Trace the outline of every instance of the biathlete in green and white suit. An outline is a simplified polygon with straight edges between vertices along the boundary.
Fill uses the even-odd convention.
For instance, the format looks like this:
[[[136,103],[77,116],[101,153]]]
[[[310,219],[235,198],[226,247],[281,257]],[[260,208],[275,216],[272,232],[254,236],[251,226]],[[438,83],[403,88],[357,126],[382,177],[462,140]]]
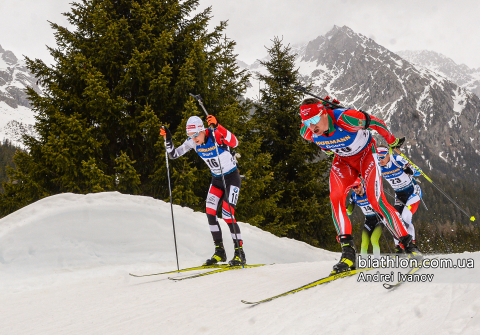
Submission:
[[[356,203],[360,208],[365,216],[364,228],[362,232],[361,255],[363,258],[367,258],[368,247],[371,241],[374,258],[380,258],[380,252],[379,239],[382,233],[381,224],[383,220],[382,216],[374,210],[367,198],[366,190],[360,178],[358,178],[352,186],[353,191],[349,199],[349,203],[347,207],[347,214],[351,215]]]

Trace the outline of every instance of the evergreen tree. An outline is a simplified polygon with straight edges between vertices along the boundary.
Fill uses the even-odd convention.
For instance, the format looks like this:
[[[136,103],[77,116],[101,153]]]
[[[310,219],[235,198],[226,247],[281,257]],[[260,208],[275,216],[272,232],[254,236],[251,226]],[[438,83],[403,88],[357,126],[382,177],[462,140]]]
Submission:
[[[290,237],[304,241],[313,245],[331,248],[335,246],[335,231],[331,219],[328,183],[328,173],[331,161],[319,159],[321,153],[320,149],[304,140],[300,135],[300,126],[299,107],[302,100],[302,95],[294,90],[294,86],[299,84],[299,74],[294,64],[295,56],[289,46],[284,46],[279,38],[274,38],[272,47],[268,48],[269,60],[261,63],[269,72],[265,75],[259,75],[259,79],[266,85],[260,91],[261,97],[256,107],[254,118],[257,126],[256,135],[262,138],[261,151],[271,154],[271,163],[274,182],[269,187],[268,192],[279,195],[276,209],[268,213],[265,228],[278,235]]]
[[[247,177],[240,199],[241,219],[247,221],[252,217],[255,223],[263,221],[261,202],[274,203],[264,197],[263,191],[272,176],[260,168],[268,165],[269,155],[259,153],[259,141],[244,135],[251,129],[250,105],[241,98],[248,82],[248,75],[237,66],[234,52],[235,42],[222,35],[227,23],[222,22],[210,32],[207,28],[211,15],[211,7],[197,13],[198,0],[175,1],[171,0],[84,0],[72,4],[71,12],[64,14],[74,29],[70,30],[53,23],[57,47],[49,49],[55,64],[50,67],[40,60],[27,59],[28,68],[39,80],[45,89],[41,95],[29,88],[28,93],[32,105],[37,114],[35,127],[38,137],[24,136],[26,151],[17,153],[15,160],[17,169],[10,171],[10,182],[5,185],[5,192],[0,198],[0,214],[4,215],[44,197],[64,192],[87,193],[113,190],[168,199],[168,192],[164,142],[159,135],[159,125],[167,125],[174,135],[174,144],[179,145],[186,139],[185,124],[190,115],[204,116],[188,93],[201,94],[209,112],[217,116],[222,125],[239,136],[240,169]],[[170,162],[174,202],[199,210],[204,210],[210,175],[208,168],[196,154],[190,153],[184,157]]]
[[[14,166],[13,157],[15,153],[19,148],[14,145],[7,139],[0,143],[0,193],[4,192],[3,185],[4,182],[7,182],[8,179],[7,174],[7,167],[13,168]]]

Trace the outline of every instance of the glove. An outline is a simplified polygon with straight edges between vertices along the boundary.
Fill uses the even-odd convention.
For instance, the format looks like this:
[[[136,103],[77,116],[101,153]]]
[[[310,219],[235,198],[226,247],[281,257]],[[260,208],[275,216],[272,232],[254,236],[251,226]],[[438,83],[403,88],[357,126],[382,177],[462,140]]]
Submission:
[[[388,145],[393,149],[397,149],[401,147],[405,141],[405,137],[401,137],[403,138],[396,138],[394,142]]]
[[[166,126],[162,126],[160,129],[160,135],[164,137],[167,141],[171,141],[172,139],[172,138],[171,134],[169,130]]]
[[[410,166],[405,166],[407,167],[403,168],[403,170],[406,174],[410,175],[414,175],[414,171],[412,170]]]
[[[327,151],[328,150],[323,150],[324,153],[329,157],[333,158],[335,155],[335,153],[334,152],[329,150]]]
[[[208,126],[213,126],[213,128],[217,128],[218,124],[218,122],[215,116],[211,115],[209,115],[208,114],[207,119]]]

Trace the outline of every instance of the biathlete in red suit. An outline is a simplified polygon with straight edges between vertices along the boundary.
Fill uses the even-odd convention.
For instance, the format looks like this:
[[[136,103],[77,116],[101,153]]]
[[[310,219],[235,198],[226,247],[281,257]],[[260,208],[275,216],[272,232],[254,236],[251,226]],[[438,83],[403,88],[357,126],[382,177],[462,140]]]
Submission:
[[[360,174],[363,178],[368,199],[374,210],[383,216],[386,225],[393,235],[399,239],[407,254],[417,257],[423,256],[412,242],[412,236],[408,234],[405,226],[395,208],[388,203],[383,193],[382,182],[382,176],[378,163],[375,142],[369,130],[376,130],[389,144],[393,148],[398,148],[403,144],[404,138],[398,139],[391,133],[383,121],[366,113],[352,109],[339,108],[335,109],[328,109],[317,99],[305,99],[300,108],[300,112],[303,122],[301,130],[302,137],[315,143],[328,154],[335,155],[330,174],[330,197],[334,222],[342,248],[341,260],[333,268],[332,274],[355,269],[355,251],[352,236],[352,227],[346,211],[345,203],[350,187]]]

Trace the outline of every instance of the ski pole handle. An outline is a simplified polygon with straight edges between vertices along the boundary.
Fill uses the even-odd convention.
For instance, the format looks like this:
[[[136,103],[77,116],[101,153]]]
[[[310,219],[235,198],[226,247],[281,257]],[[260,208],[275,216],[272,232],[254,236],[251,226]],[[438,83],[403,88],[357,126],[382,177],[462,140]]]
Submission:
[[[197,100],[200,101],[202,101],[202,99],[200,95],[195,95],[191,93],[188,94]]]
[[[202,107],[203,110],[207,116],[209,115],[205,108],[203,104],[202,99],[200,95],[195,95],[191,93],[189,93],[189,95],[196,99],[201,107]]]

